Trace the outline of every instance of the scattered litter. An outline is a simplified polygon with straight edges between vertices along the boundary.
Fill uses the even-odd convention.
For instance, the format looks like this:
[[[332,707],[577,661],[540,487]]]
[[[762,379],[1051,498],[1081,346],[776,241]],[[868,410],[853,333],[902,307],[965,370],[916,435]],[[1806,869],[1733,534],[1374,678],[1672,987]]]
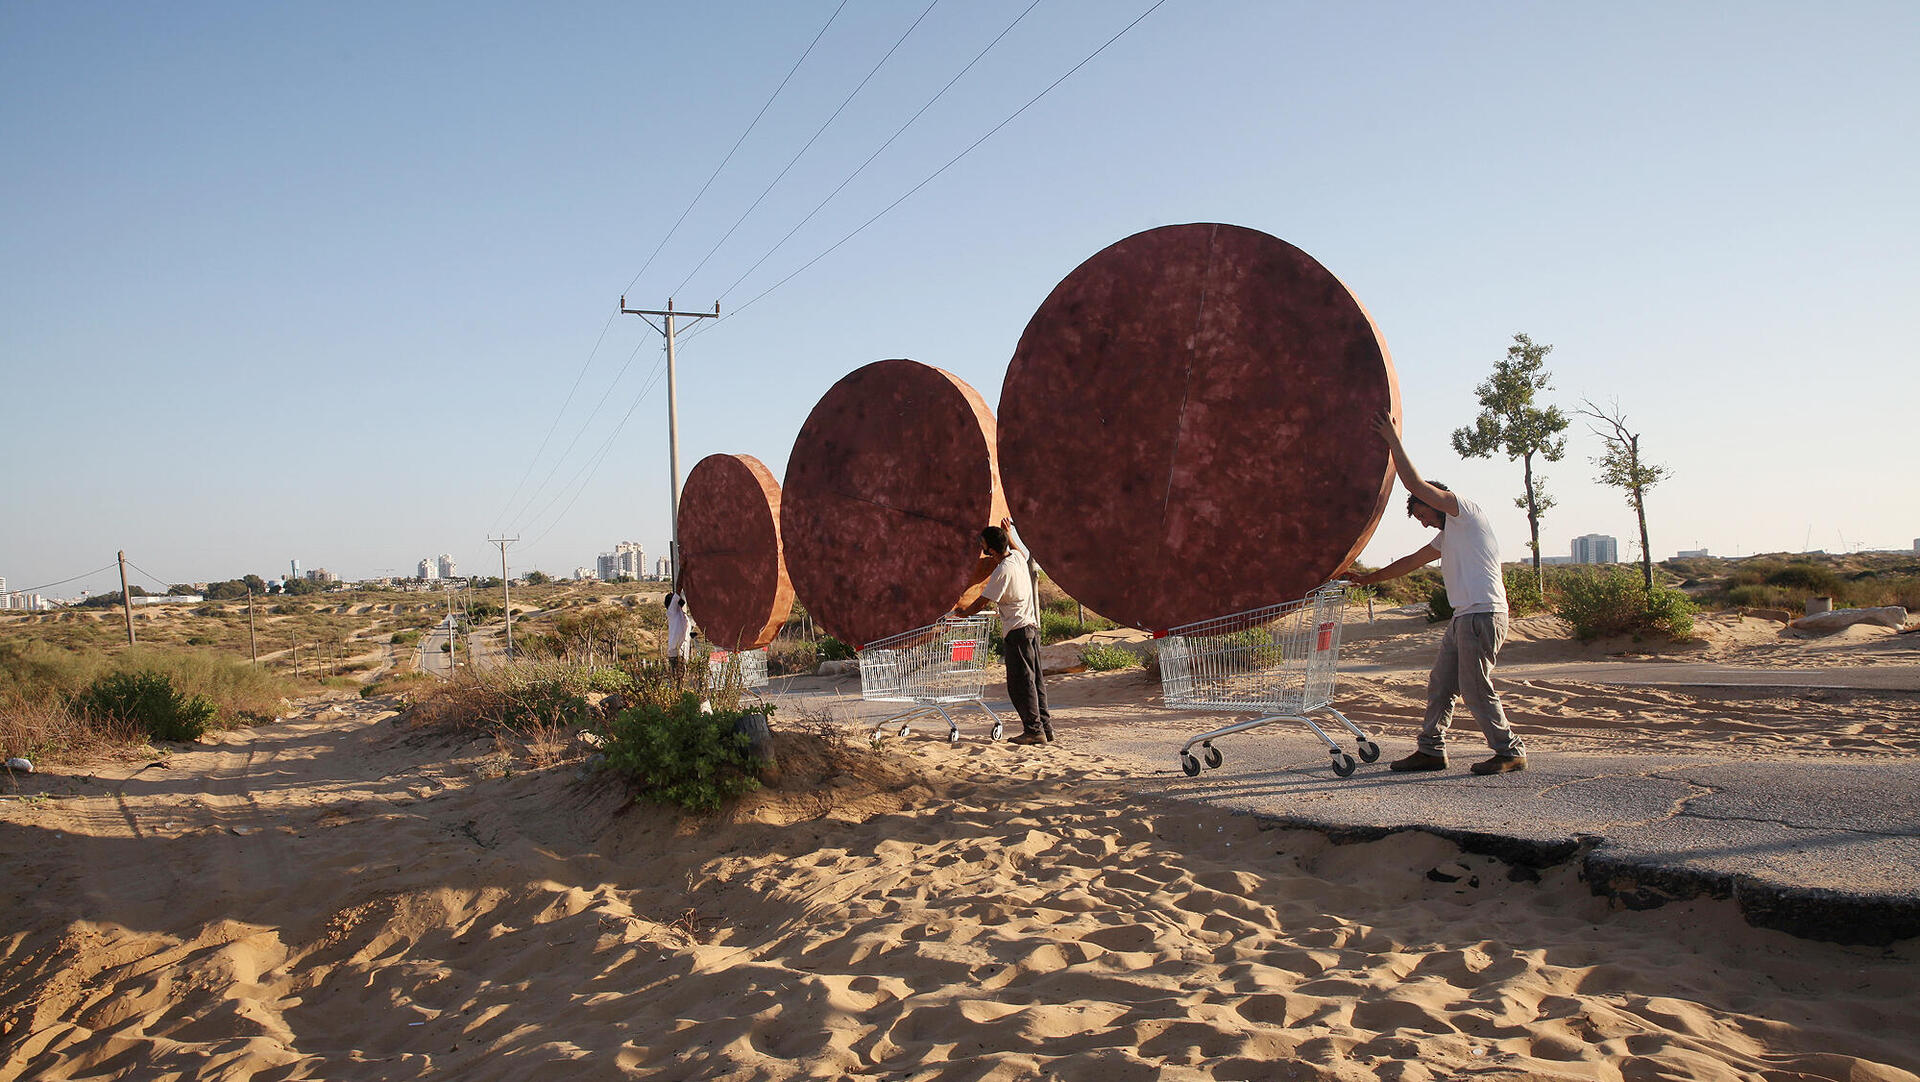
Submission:
[[[9,770],[26,774],[32,774],[35,768],[29,759],[22,757],[13,757],[6,760],[6,765]]]

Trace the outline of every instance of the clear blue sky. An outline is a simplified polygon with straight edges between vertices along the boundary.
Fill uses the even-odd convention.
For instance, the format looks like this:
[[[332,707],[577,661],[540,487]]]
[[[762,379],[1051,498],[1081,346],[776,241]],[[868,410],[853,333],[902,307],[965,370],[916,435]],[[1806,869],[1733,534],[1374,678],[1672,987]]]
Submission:
[[[965,77],[756,271],[749,268],[1015,17],[1030,0],[942,0],[731,238],[715,244],[924,9],[911,1],[828,0],[726,4],[0,5],[0,443],[8,467],[0,571],[17,590],[109,565],[117,548],[163,582],[280,573],[291,558],[360,578],[450,551],[466,570],[498,569],[488,533],[520,533],[513,566],[565,573],[626,538],[663,553],[667,532],[665,401],[658,336],[615,304],[712,306],[731,314],[685,343],[679,372],[683,471],[715,451],[756,454],[779,475],[804,415],[838,377],[868,361],[903,355],[951,369],[993,401],[1024,322],[1060,277],[1104,245],[1151,226],[1210,219],[1258,228],[1303,247],[1345,280],[1374,314],[1395,356],[1415,462],[1497,512],[1509,558],[1524,552],[1518,465],[1457,460],[1447,435],[1473,418],[1473,391],[1518,330],[1553,345],[1554,403],[1615,400],[1673,476],[1650,500],[1654,555],[1910,545],[1920,532],[1914,414],[1919,395],[1920,8],[1910,3],[1324,4],[1168,0],[1110,48],[864,232],[762,296],[991,130],[1152,4],[1043,0]],[[1592,482],[1598,442],[1576,426],[1565,461],[1548,466],[1547,553],[1586,533],[1634,534],[1625,500]],[[1376,565],[1418,546],[1424,534],[1394,510],[1364,557]],[[817,45],[664,247],[661,241],[824,25]],[[108,574],[49,591],[118,588]]]

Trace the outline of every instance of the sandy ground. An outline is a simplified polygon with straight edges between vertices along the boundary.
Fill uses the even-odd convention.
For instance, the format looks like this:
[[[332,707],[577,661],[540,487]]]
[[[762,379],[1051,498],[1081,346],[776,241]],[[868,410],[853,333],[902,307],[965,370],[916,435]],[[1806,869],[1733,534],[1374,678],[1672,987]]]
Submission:
[[[1873,949],[1812,942],[1746,926],[1730,903],[1700,901],[1644,912],[1611,911],[1566,869],[1534,877],[1417,834],[1350,846],[1161,798],[1092,738],[1036,751],[978,740],[890,739],[879,748],[779,715],[786,779],[718,817],[693,820],[641,803],[569,762],[535,769],[524,747],[402,727],[376,703],[310,706],[276,725],[228,732],[154,762],[97,763],[92,774],[25,778],[1,799],[0,1079],[798,1078],[991,1079],[1581,1078],[1913,1079],[1920,1070],[1920,942]],[[1832,701],[1702,698],[1675,691],[1509,684],[1507,701],[1534,743],[1646,748],[1724,739],[1760,756],[1920,748],[1920,696],[1835,695]],[[1419,669],[1437,630],[1389,619],[1355,631],[1347,657],[1392,670],[1349,683],[1354,715],[1398,742],[1419,712]],[[1695,650],[1749,664],[1801,664],[1817,648],[1845,664],[1912,663],[1916,636],[1859,638],[1840,649],[1736,622]],[[1152,681],[1127,672],[1066,677],[1050,686],[1077,729],[1151,709]],[[1605,657],[1538,627],[1517,629],[1515,654]]]

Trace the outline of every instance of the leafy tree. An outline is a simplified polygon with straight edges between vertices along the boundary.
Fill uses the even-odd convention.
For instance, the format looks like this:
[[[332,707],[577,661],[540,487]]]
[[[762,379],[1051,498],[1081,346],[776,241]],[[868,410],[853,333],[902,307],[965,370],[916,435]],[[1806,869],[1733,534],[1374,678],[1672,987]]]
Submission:
[[[245,587],[256,593],[262,593],[267,592],[267,583],[262,577],[256,574],[247,574],[240,580]]]
[[[526,573],[524,577],[527,584],[531,586],[545,585],[552,581],[550,576],[543,572],[538,570],[533,570]]]
[[[189,584],[171,584],[167,592],[168,596],[191,596],[199,593]]]
[[[1654,588],[1645,509],[1645,491],[1671,475],[1667,466],[1646,463],[1640,454],[1640,434],[1629,430],[1623,413],[1616,402],[1610,411],[1603,412],[1590,401],[1585,401],[1578,413],[1600,423],[1589,428],[1604,441],[1606,453],[1592,461],[1601,470],[1597,480],[1604,484],[1622,489],[1636,514],[1639,528],[1644,587],[1650,596]]]
[[[1504,359],[1496,363],[1493,374],[1475,389],[1482,408],[1472,427],[1459,428],[1451,435],[1455,451],[1464,458],[1490,457],[1496,450],[1523,463],[1525,491],[1514,503],[1527,511],[1530,528],[1530,546],[1536,581],[1544,588],[1539,541],[1539,521],[1555,501],[1545,493],[1544,479],[1535,475],[1534,458],[1557,462],[1564,456],[1567,418],[1558,407],[1536,405],[1535,394],[1551,387],[1551,378],[1544,368],[1544,359],[1553,346],[1534,343],[1527,334],[1517,334]]]

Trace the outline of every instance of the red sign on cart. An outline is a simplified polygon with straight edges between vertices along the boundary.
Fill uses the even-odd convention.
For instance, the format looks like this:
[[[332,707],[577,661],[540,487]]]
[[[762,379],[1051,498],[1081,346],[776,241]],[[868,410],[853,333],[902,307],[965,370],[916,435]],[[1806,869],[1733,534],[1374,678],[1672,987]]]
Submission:
[[[951,660],[958,661],[969,661],[973,659],[975,651],[979,644],[978,640],[957,640],[951,644]]]
[[[1332,621],[1319,623],[1318,627],[1317,650],[1323,652],[1331,648],[1335,625]]]

